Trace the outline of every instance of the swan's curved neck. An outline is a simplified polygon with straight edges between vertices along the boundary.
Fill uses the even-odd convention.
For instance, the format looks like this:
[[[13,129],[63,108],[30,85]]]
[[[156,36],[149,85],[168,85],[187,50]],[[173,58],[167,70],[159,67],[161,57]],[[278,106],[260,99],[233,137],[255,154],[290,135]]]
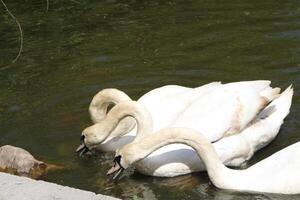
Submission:
[[[181,143],[190,146],[195,149],[199,156],[204,162],[208,172],[209,176],[214,184],[218,187],[227,188],[224,186],[230,185],[230,184],[225,177],[230,176],[232,170],[224,166],[220,160],[214,148],[210,142],[201,134],[189,129],[179,128],[169,128],[160,131],[150,136],[145,138],[141,141],[132,143],[127,145],[119,151],[126,152],[135,152],[134,157],[129,159],[131,164],[140,160],[144,158],[156,150],[166,145],[176,143]]]
[[[95,95],[92,100],[89,107],[89,111],[91,118],[94,123],[97,123],[104,119],[106,115],[108,107],[111,104],[117,104],[123,101],[127,101],[132,99],[128,96],[128,95],[121,91],[117,89],[105,89],[103,90],[102,90]]]
[[[104,119],[106,123],[111,125],[111,129],[110,132],[114,131],[114,130],[118,125],[120,121],[129,116],[134,118],[136,120],[137,126],[137,134],[135,140],[135,141],[138,140],[148,134],[152,133],[153,125],[153,123],[151,115],[144,106],[143,106],[135,101],[125,101],[127,102],[122,102],[118,104],[114,107],[112,109],[107,115],[108,116]],[[125,134],[124,132],[118,132],[118,135],[114,133],[114,136],[119,136]]]

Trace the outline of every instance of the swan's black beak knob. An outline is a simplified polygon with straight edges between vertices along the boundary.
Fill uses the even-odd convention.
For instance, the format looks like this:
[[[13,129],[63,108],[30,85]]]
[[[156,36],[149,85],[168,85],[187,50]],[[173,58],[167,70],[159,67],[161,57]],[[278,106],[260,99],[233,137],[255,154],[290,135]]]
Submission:
[[[83,143],[84,143],[85,135],[81,135],[80,137],[80,141]]]
[[[80,138],[81,143],[77,149],[76,148],[76,152],[79,154],[80,158],[82,156],[88,152],[89,152],[89,150],[84,141],[85,137],[84,135],[81,135]]]
[[[122,167],[121,162],[121,157],[120,155],[114,158],[114,164],[112,168],[107,172],[107,176],[109,176],[112,180],[116,180],[120,177],[121,177],[122,174],[125,169]]]

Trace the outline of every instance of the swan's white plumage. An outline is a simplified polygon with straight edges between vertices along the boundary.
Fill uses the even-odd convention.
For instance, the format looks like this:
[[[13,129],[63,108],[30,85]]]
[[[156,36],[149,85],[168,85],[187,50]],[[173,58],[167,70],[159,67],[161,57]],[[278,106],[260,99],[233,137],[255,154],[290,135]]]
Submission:
[[[255,152],[265,146],[275,138],[285,117],[288,115],[292,100],[293,90],[289,87],[276,99],[263,110],[259,114],[252,124],[245,128],[241,133],[223,138],[213,144],[221,160],[225,165],[232,166],[239,166],[244,162],[252,157]],[[146,175],[171,177],[198,171],[202,171],[206,169],[203,163],[198,157],[195,151],[183,144],[172,144],[163,147],[153,152],[146,158],[135,164],[137,169],[137,170]]]
[[[299,156],[300,152],[300,142],[293,144],[248,168],[243,170],[234,170],[225,167],[222,163],[231,162],[239,162],[249,159],[255,151],[267,145],[276,135],[285,117],[289,112],[290,107],[293,94],[293,89],[289,87],[276,99],[270,104],[239,134],[226,137],[215,143],[211,144],[204,135],[190,129],[178,128],[171,128],[162,130],[152,136],[144,137],[144,140],[135,142],[128,144],[117,151],[116,156],[121,156],[120,162],[126,169],[129,165],[141,160],[149,158],[147,155],[154,156],[150,153],[174,143],[180,143],[191,146],[195,151],[193,156],[191,153],[189,159],[197,155],[203,160],[198,167],[207,168],[208,174],[213,184],[220,188],[233,190],[259,192],[290,194],[300,194],[300,160]],[[178,151],[180,158],[188,157],[189,151],[184,152],[184,148],[182,152]],[[169,172],[171,165],[165,164],[165,170]],[[192,161],[192,165],[196,164]]]
[[[151,115],[153,122],[153,130],[156,131],[162,128],[169,126],[185,109],[187,107],[199,96],[203,96],[213,90],[222,83],[219,82],[214,82],[195,88],[190,88],[174,85],[170,85],[157,88],[145,94],[139,98],[138,102],[145,106]],[[124,136],[115,138],[113,137],[109,137],[100,145],[98,145],[97,149],[103,151],[113,151],[134,140],[137,130],[136,127]]]
[[[280,91],[278,88],[274,89],[270,87],[270,81],[261,80],[263,81],[246,81],[230,83],[224,85],[219,82],[214,82],[192,89],[179,86],[171,85],[158,88],[151,91],[142,96],[138,101],[145,106],[152,116],[154,132],[166,127],[187,127],[201,131],[206,134],[210,141],[214,141],[222,138],[225,133],[230,134],[236,133],[243,129],[246,124],[249,123],[264,105],[276,97]],[[98,146],[98,149],[104,151],[114,151],[119,148],[124,144],[133,140],[136,134],[136,128],[126,134],[126,137],[120,137],[116,140],[109,136],[102,144]]]
[[[294,144],[287,147],[265,159],[259,162],[245,170],[244,174],[248,177],[248,180],[244,180],[243,182],[247,181],[252,183],[251,187],[248,183],[240,185],[240,190],[249,190],[256,191],[273,193],[294,194],[300,193],[300,175],[299,171],[300,165],[300,161],[299,157],[300,151],[300,141]]]
[[[137,143],[128,144],[121,149],[116,154],[116,156],[120,156],[119,164],[125,168],[145,157],[155,150],[169,144],[178,143],[189,145],[196,151],[198,156],[204,161],[209,177],[213,184],[219,188],[224,189],[243,191],[261,192],[287,194],[300,194],[300,174],[299,170],[300,166],[300,160],[299,156],[300,150],[300,142],[294,144],[287,147],[246,169],[240,170],[230,169],[224,166],[219,157],[214,146],[207,140],[205,136],[200,133],[190,129],[180,128],[169,128],[159,131],[156,135],[145,137],[144,140]],[[136,148],[139,148],[139,153],[136,153]]]
[[[274,91],[269,85],[270,81],[254,81],[252,82],[243,82],[231,83],[218,86],[215,90],[211,91],[208,95],[200,97],[194,101],[192,105],[187,108],[184,113],[177,118],[172,125],[172,127],[187,127],[202,132],[211,141],[216,141],[223,137],[225,133],[229,135],[240,132],[257,114],[267,103],[277,97],[278,92],[274,95],[265,97],[263,94],[269,94],[265,91]]]
[[[197,88],[191,89],[178,86],[165,86],[151,91],[142,96],[137,102],[138,102],[144,105],[150,113],[152,117],[153,123],[153,130],[155,131],[159,130],[164,127],[167,127],[183,113],[184,113],[187,107],[191,104],[198,98],[202,98],[221,85],[221,82],[212,82],[214,83],[207,84]],[[133,134],[136,134],[135,131],[132,131]]]
[[[198,130],[206,131],[210,134],[206,134],[210,141],[220,140],[215,145],[220,144],[219,149],[222,161],[228,165],[237,166],[252,156],[254,152],[262,146],[256,147],[256,142],[260,143],[261,138],[267,138],[265,144],[271,141],[277,135],[281,122],[277,124],[274,122],[272,126],[277,127],[268,132],[261,130],[265,130],[264,125],[258,128],[257,124],[248,127],[242,133],[245,131],[251,132],[251,128],[256,127],[259,133],[257,137],[233,137],[237,135],[223,138],[226,134],[228,135],[240,132],[255,116],[266,103],[277,97],[280,89],[270,87],[270,81],[247,81],[243,82],[230,83],[223,85],[217,82],[213,83],[192,90],[186,90],[180,87],[177,94],[171,99],[172,93],[165,92],[165,98],[161,98],[155,99],[155,91],[151,91],[148,98],[141,98],[142,103],[148,108],[152,116],[158,116],[157,118],[153,117],[154,123],[155,131],[165,127],[176,127],[181,126],[183,127],[194,128]],[[198,157],[191,148],[181,144],[172,144],[164,147],[154,152],[148,157],[137,164],[137,169],[142,173],[155,176],[175,176],[205,169],[203,163],[199,162]],[[117,149],[130,142],[135,138],[135,129],[124,136],[113,138],[108,137],[105,142],[98,146],[101,150],[110,151]],[[289,105],[285,112],[278,117],[283,120],[289,109],[292,93],[291,93],[290,98],[283,103]],[[160,110],[154,105],[161,105],[165,105]],[[168,119],[168,115],[172,115],[172,120]],[[165,89],[169,88],[174,86],[166,86]],[[199,96],[196,102],[193,100]],[[253,146],[249,145],[250,140]],[[174,108],[179,109],[174,111]],[[150,94],[153,95],[153,99]]]

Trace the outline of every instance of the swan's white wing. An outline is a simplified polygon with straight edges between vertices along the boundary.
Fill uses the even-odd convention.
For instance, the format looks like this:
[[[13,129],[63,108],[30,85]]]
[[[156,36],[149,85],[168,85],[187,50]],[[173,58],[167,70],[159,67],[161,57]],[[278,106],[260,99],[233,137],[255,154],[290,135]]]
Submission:
[[[219,155],[221,160],[227,165],[232,166],[239,166],[243,162],[250,159],[254,154],[258,150],[264,147],[272,141],[277,135],[285,117],[288,115],[292,101],[293,93],[293,89],[289,87],[276,99],[260,112],[256,118],[239,134],[224,138],[213,144],[214,145]]]
[[[272,96],[276,96],[279,91],[278,89],[273,90],[269,85],[270,81],[254,81],[250,82],[239,82],[227,84],[219,86],[216,90],[210,91],[210,93],[194,101],[174,122],[171,126],[178,127],[185,127],[194,129],[199,131],[206,135],[210,141],[214,141],[218,140],[224,136],[237,133],[241,131],[257,114],[272,98]],[[263,96],[264,93],[270,94],[272,95],[267,97]],[[272,92],[265,92],[270,91]]]
[[[241,134],[250,144],[254,144],[252,146],[253,151],[256,151],[264,147],[275,138],[285,118],[289,113],[292,102],[293,93],[293,89],[289,86],[280,96],[272,102],[262,111],[258,115]]]
[[[153,128],[154,132],[163,128],[167,127],[177,118],[181,115],[181,114],[197,97],[200,98],[210,91],[218,87],[221,84],[218,82],[214,82],[194,89],[186,88],[179,86],[165,86],[151,91],[140,98],[138,102],[143,104],[147,108],[151,115],[153,119],[153,123],[154,127]]]
[[[232,166],[240,166],[245,161],[249,159],[253,156],[254,152],[271,142],[277,134],[284,119],[288,115],[291,104],[293,93],[292,89],[288,88],[276,99],[259,113],[256,119],[246,128],[239,134],[238,134],[223,138],[213,144],[220,158],[225,165]],[[163,147],[149,155],[148,157],[137,163],[137,169],[142,173],[149,175],[170,177],[189,173],[197,171],[202,171],[206,169],[203,162],[199,160],[197,153],[188,146],[181,144],[172,144]]]
[[[189,104],[197,97],[204,95],[211,90],[215,89],[218,85],[222,84],[219,82],[212,82],[214,83],[207,84],[197,88],[188,88],[180,86],[172,85],[165,86],[152,90],[141,97],[138,102],[144,105],[150,113],[152,117],[153,121],[153,128],[154,132],[163,128],[168,127],[173,120],[178,117]],[[121,147],[125,144],[131,142],[135,138],[137,127],[136,127],[125,135],[121,137],[113,138],[109,137],[102,143],[100,149],[104,151],[113,151]]]

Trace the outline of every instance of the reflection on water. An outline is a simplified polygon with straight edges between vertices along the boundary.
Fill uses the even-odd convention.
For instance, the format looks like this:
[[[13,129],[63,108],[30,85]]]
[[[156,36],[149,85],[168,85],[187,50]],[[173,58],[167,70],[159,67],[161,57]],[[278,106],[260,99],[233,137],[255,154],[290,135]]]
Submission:
[[[267,147],[258,152],[246,165],[249,166],[290,144],[294,143],[300,139],[300,99],[298,91],[300,87],[300,15],[299,2],[295,0],[287,1],[211,1],[183,1],[179,0],[163,1],[123,1],[113,0],[65,1],[50,0],[48,13],[46,10],[46,1],[17,1],[6,1],[7,6],[20,21],[24,34],[24,46],[20,59],[7,69],[0,71],[0,133],[0,144],[11,144],[27,149],[39,158],[43,160],[65,166],[65,170],[50,173],[43,179],[66,185],[86,189],[127,199],[138,198],[155,199],[296,199],[300,196],[289,196],[230,192],[217,189],[210,184],[206,173],[201,173],[170,179],[147,177],[136,173],[127,175],[117,183],[110,182],[105,175],[111,164],[113,154],[104,153],[97,156],[78,158],[74,152],[79,143],[79,137],[82,130],[91,123],[87,111],[92,96],[99,90],[109,87],[119,88],[135,99],[151,89],[167,84],[177,84],[193,87],[217,80],[225,82],[259,79],[271,79],[274,85],[284,88],[293,83],[296,90],[290,114],[276,139]],[[19,46],[19,34],[15,23],[1,6],[0,25],[0,67],[10,63],[17,53]]]

